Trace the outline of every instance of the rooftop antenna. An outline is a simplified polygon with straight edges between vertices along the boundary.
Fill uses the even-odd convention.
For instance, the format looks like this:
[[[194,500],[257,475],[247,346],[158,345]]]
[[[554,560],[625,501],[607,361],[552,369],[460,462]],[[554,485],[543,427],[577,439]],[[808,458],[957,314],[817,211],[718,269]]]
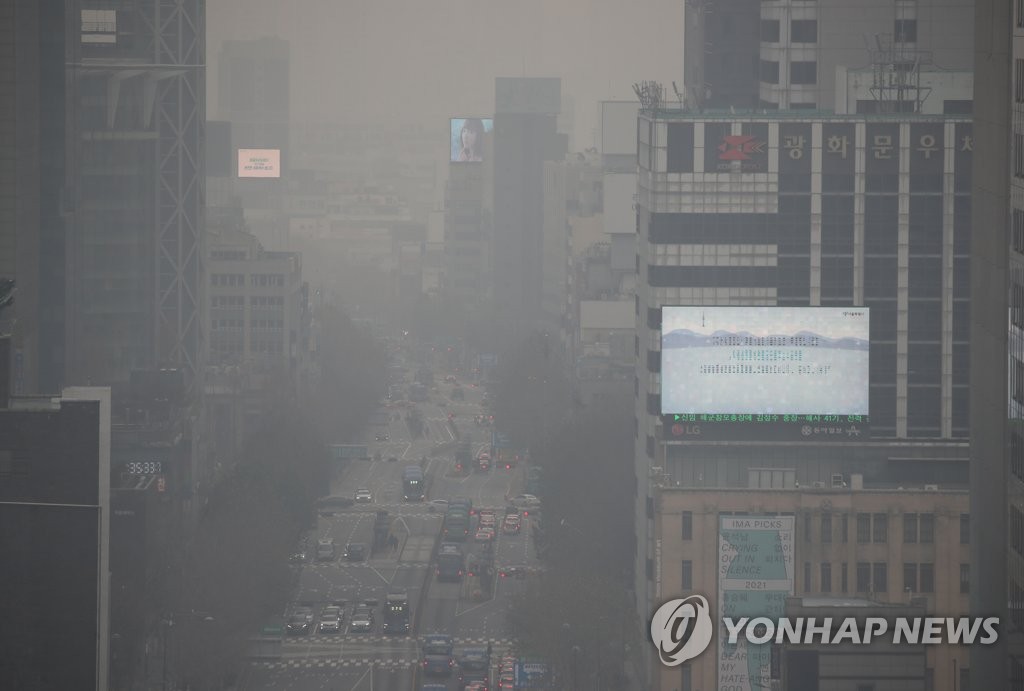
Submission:
[[[642,110],[649,111],[656,111],[662,107],[664,89],[660,83],[653,81],[644,81],[642,82],[633,84],[633,90],[641,104]]]
[[[676,97],[679,103],[680,110],[684,110],[684,94],[680,92],[675,81],[672,81],[672,87]]]

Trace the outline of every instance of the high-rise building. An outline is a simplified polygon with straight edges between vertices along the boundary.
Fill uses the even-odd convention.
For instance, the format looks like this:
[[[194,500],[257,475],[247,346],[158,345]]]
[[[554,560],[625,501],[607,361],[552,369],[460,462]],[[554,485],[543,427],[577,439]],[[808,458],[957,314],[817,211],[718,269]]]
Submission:
[[[65,134],[65,3],[61,0],[7,0],[0,7],[0,102],[6,105],[0,117],[0,277],[15,280],[17,301],[8,315],[13,323],[12,388],[14,393],[60,392],[64,378],[65,223],[63,219],[66,163]]]
[[[66,330],[68,381],[74,383],[104,382],[113,385],[116,399],[133,369],[175,366],[185,371],[190,385],[201,370],[202,243],[204,194],[202,161],[205,117],[205,1],[144,0],[129,4],[107,0],[76,0],[69,5],[68,61],[68,133],[71,186],[64,199],[68,215]]]
[[[3,617],[5,622],[0,637],[5,652],[0,663],[0,688],[108,690],[110,623],[110,571],[109,567],[111,402],[109,388],[66,388],[60,397],[11,397],[3,390],[0,405],[0,523],[5,527],[0,538],[0,578],[4,591]],[[55,621],[60,621],[60,636],[52,635]],[[7,356],[7,342],[0,348]]]
[[[934,70],[946,72],[972,69],[972,2],[968,0],[872,0],[864,3],[845,0],[785,0],[758,3],[741,0],[696,0],[686,3],[686,31],[684,77],[686,101],[695,108],[736,108],[833,110],[846,70],[869,66],[881,76],[876,90],[900,92],[896,100],[902,112],[918,112],[912,103],[927,96],[931,88],[922,83],[921,74]],[[881,93],[864,99],[867,108]]]
[[[971,294],[971,394],[970,398],[972,542],[971,558],[974,580],[986,586],[971,591],[971,607],[973,615],[998,616],[1001,622],[1000,641],[992,646],[975,646],[972,650],[975,688],[1024,689],[1024,459],[1024,285],[1024,6],[1019,2],[977,0],[975,18],[975,80],[974,84],[975,158],[972,192]]]
[[[269,148],[286,149],[288,142],[288,128],[290,108],[289,90],[290,50],[288,41],[273,36],[250,40],[224,40],[218,55],[218,119],[230,122],[233,142],[236,148]]]
[[[858,473],[869,486],[963,488],[967,484],[969,262],[973,131],[966,117],[913,115],[705,114],[662,108],[639,116],[638,234],[636,428],[638,558],[635,567],[638,612],[646,620],[659,597],[672,597],[672,591],[657,593],[660,487],[783,489],[847,482]],[[662,307],[668,305],[768,307],[866,307],[870,317],[870,350],[867,395],[871,431],[816,424],[795,427],[795,436],[768,438],[766,428],[731,427],[719,436],[719,418],[708,416],[674,422],[662,418]]]
[[[496,101],[493,142],[494,156],[493,271],[495,309],[510,328],[525,335],[543,322],[544,188],[544,162],[563,160],[567,151],[567,137],[557,133],[557,116],[561,107],[561,83],[559,78],[497,78],[496,83]]]

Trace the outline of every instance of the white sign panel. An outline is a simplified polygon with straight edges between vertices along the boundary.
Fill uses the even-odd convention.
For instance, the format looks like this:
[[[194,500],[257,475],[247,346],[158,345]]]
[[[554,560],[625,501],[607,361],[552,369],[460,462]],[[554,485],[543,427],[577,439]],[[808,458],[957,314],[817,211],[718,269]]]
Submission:
[[[238,149],[238,178],[280,178],[280,149]]]

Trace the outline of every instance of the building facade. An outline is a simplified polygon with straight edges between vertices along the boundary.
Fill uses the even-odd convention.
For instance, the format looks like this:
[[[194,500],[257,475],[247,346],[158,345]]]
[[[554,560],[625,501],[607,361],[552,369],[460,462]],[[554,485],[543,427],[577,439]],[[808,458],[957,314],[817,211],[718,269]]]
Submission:
[[[875,0],[853,3],[842,0],[780,0],[758,3],[735,0],[699,0],[687,4],[684,67],[685,99],[693,108],[831,109],[841,89],[836,80],[845,69],[870,65],[878,77],[863,107],[870,108],[869,102],[902,102],[898,112],[917,112],[916,101],[929,98],[930,90],[917,76],[928,69],[970,71],[973,59],[973,3],[968,0]],[[854,107],[847,112],[871,112]]]
[[[1024,301],[1024,34],[1024,7],[1019,3],[979,0],[976,4],[975,27],[976,52],[974,103],[977,138],[973,185],[971,271],[973,301],[971,313],[971,500],[973,509],[972,560],[976,581],[986,585],[971,592],[972,615],[999,616],[1002,624],[999,644],[972,648],[972,660],[977,688],[1024,689],[1024,460],[1021,424],[1024,395],[1024,344],[1022,333]]]
[[[734,535],[743,530],[722,519],[789,517],[780,544],[787,555],[787,569],[772,580],[788,581],[790,597],[859,599],[882,604],[910,605],[912,598],[924,598],[924,612],[934,616],[967,616],[970,581],[968,492],[964,489],[871,489],[855,474],[846,487],[799,488],[779,490],[679,488],[661,484],[654,489],[656,542],[655,600],[698,594],[729,609],[736,600],[749,603],[757,596],[753,585],[749,590],[730,582],[737,574],[721,572],[734,547],[723,542],[740,543]],[[679,668],[656,666],[655,690],[721,688],[725,672],[714,642],[706,653]],[[947,672],[954,667],[970,668],[968,648],[942,645],[927,648],[925,669],[914,684],[897,688],[942,691],[961,689]],[[757,553],[740,557],[737,573],[766,572],[771,554]],[[752,532],[738,539],[753,542],[756,537]],[[856,613],[844,609],[835,616],[851,616]],[[864,669],[865,682],[872,671]]]
[[[874,482],[964,486],[967,482],[969,261],[973,135],[969,120],[953,117],[801,114],[709,115],[663,110],[641,113],[638,121],[639,171],[637,195],[638,265],[636,309],[636,445],[638,550],[636,572],[638,613],[646,620],[653,605],[654,552],[658,538],[652,479],[681,487],[744,487],[753,468],[793,469],[792,478],[770,487],[804,486],[861,473]],[[869,439],[832,443],[828,426],[809,428],[802,441],[771,442],[739,430],[716,441],[710,424],[664,424],[661,415],[661,307],[667,305],[806,306],[862,306],[870,308]]]
[[[129,5],[101,0],[77,0],[69,5],[68,44],[69,81],[68,98],[71,185],[64,197],[69,221],[67,252],[66,329],[67,378],[70,383],[110,382],[118,399],[132,369],[175,366],[186,371],[191,385],[201,371],[202,335],[203,148],[205,116],[205,2],[197,0],[169,3],[162,0],[147,0]]]
[[[60,397],[16,397],[8,400],[5,390],[0,411],[0,522],[5,527],[0,542],[5,557],[0,566],[0,582],[4,583],[4,629],[0,636],[5,652],[0,668],[0,686],[8,688],[108,690],[110,619],[109,533],[110,529],[110,390],[104,387],[66,388]],[[53,636],[54,621],[62,621],[60,636]]]
[[[0,101],[8,106],[0,117],[0,210],[0,278],[15,280],[18,299],[9,314],[14,325],[0,325],[0,331],[7,333],[13,329],[12,390],[16,393],[60,393],[64,378],[65,225],[63,216],[66,168],[65,42],[67,13],[63,0],[17,0],[0,6],[0,73]]]

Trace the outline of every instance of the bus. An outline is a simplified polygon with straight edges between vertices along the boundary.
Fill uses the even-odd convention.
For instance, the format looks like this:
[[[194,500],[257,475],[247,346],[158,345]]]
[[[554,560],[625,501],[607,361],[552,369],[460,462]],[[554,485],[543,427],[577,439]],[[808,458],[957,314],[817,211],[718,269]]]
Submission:
[[[403,497],[405,501],[421,501],[425,498],[424,477],[422,469],[418,466],[407,466],[403,473]]]
[[[470,525],[469,514],[465,510],[460,507],[450,507],[446,515],[444,523],[443,534],[445,541],[452,542],[462,542],[467,540]]]
[[[403,590],[396,590],[387,594],[384,605],[383,632],[387,634],[408,633],[410,628],[410,610],[407,593]]]
[[[457,582],[461,580],[465,572],[465,558],[462,549],[459,545],[445,542],[441,544],[437,559],[437,563],[436,576],[438,581],[453,581]]]

